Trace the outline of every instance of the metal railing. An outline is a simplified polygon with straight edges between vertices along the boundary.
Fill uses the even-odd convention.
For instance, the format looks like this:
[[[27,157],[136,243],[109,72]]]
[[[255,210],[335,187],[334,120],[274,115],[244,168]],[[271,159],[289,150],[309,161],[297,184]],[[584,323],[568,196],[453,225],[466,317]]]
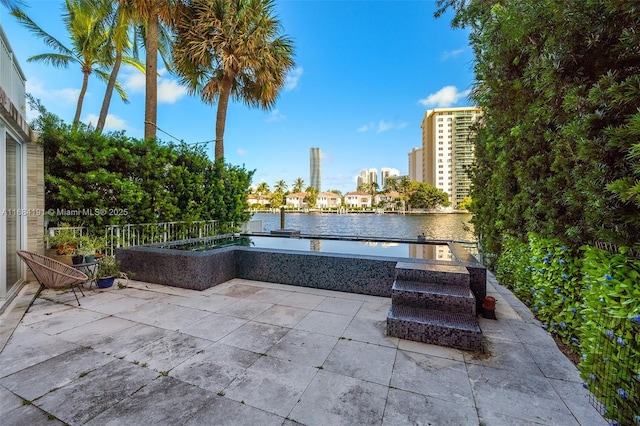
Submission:
[[[209,221],[183,222],[169,222],[138,224],[116,225],[106,226],[104,235],[106,242],[105,254],[113,256],[116,248],[161,243],[172,241],[206,237],[218,235],[224,231],[235,228],[235,223],[225,223],[215,220]],[[88,230],[83,227],[52,227],[47,230],[47,234],[52,237],[63,231],[72,231],[75,236],[83,236],[88,234]]]

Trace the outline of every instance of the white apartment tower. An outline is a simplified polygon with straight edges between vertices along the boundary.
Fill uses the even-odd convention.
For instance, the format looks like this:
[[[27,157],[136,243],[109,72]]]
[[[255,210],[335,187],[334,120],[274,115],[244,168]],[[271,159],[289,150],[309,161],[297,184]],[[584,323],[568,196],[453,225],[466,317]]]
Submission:
[[[357,186],[360,187],[365,184],[378,183],[377,169],[373,168],[368,169],[363,169],[357,177]]]
[[[456,108],[441,108],[426,111],[422,124],[422,153],[423,181],[447,193],[454,209],[464,198],[469,196],[471,182],[468,170],[475,160],[472,126],[480,115],[481,111],[479,107],[458,107]]]
[[[321,186],[321,152],[320,148],[310,148],[310,186],[314,187],[318,192],[318,193],[322,193]]]
[[[408,161],[409,179],[414,182],[423,182],[423,148],[413,148],[411,152],[408,155]]]
[[[398,177],[400,174],[399,170],[392,168],[384,167],[382,168],[381,169],[381,189],[386,189],[388,184],[388,180],[389,178]]]

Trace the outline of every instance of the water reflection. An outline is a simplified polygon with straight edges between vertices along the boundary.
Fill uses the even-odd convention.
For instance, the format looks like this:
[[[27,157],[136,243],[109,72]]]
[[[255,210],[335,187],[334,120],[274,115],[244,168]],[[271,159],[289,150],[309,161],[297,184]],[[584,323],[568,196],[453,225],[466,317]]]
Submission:
[[[275,248],[328,253],[349,254],[370,255],[388,257],[410,258],[431,260],[452,261],[454,257],[447,245],[416,244],[391,242],[357,241],[306,239],[295,239],[251,236],[252,246],[260,248]]]

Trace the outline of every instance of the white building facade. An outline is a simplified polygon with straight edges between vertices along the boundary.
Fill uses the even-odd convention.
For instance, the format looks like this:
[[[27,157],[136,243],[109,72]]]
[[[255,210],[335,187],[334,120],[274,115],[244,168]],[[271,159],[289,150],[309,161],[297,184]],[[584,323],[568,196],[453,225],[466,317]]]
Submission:
[[[475,163],[473,133],[473,126],[480,116],[481,110],[477,107],[459,107],[457,108],[445,108],[430,110],[426,112],[421,126],[423,139],[422,151],[423,157],[423,181],[447,193],[453,208],[469,196],[471,181],[468,171],[469,167]]]
[[[16,250],[27,250],[44,254],[44,160],[42,148],[35,142],[35,135],[26,123],[25,77],[17,61],[4,31],[0,24],[0,172],[3,176],[0,182],[0,312],[13,299],[27,279],[34,277],[27,275],[27,268],[19,259]]]

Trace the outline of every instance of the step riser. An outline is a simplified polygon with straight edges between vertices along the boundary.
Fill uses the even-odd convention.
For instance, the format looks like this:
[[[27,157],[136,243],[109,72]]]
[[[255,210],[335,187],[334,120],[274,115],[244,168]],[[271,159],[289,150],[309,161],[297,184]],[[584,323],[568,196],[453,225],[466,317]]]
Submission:
[[[469,274],[446,273],[442,272],[425,270],[403,269],[396,268],[396,279],[398,280],[422,282],[429,282],[453,285],[465,286],[469,287],[470,283]]]
[[[442,324],[438,325],[419,323],[406,320],[389,317],[387,319],[387,335],[403,339],[432,344],[470,351],[479,352],[483,352],[482,333],[479,331],[462,330]]]
[[[392,304],[397,306],[402,305],[425,309],[454,313],[464,314],[476,316],[476,307],[475,298],[471,297],[464,298],[457,296],[442,294],[421,293],[409,291],[402,291],[394,290],[392,293]]]

